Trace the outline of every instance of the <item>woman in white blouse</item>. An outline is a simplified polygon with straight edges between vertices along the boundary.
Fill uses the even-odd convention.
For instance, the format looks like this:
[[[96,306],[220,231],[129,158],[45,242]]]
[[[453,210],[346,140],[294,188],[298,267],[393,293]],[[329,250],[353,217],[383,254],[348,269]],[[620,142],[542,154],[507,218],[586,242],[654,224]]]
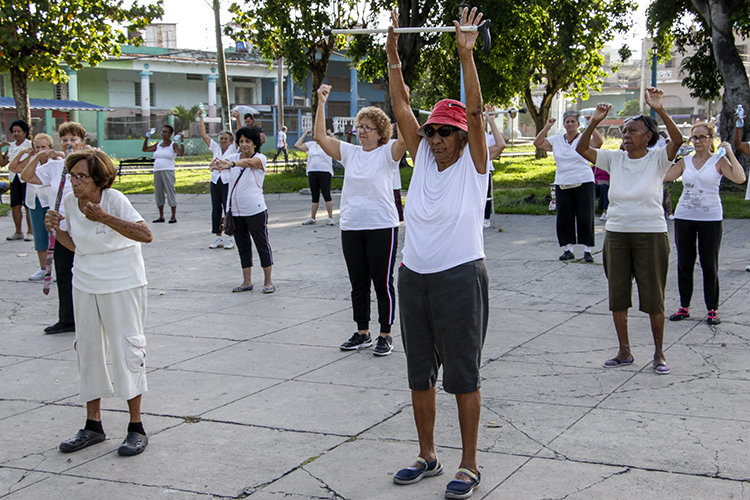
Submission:
[[[210,169],[211,173],[210,186],[212,232],[216,235],[214,240],[208,247],[212,249],[222,247],[226,249],[234,249],[234,240],[232,236],[227,236],[226,242],[222,237],[222,230],[221,223],[227,208],[227,200],[229,184],[229,169],[222,170],[212,161],[217,159],[226,158],[236,154],[237,150],[234,144],[234,134],[230,131],[224,130],[219,133],[219,142],[214,141],[207,133],[202,113],[201,112],[199,130],[200,134],[213,156]]]
[[[126,437],[117,452],[124,456],[136,455],[144,450],[148,442],[141,420],[141,396],[147,389],[145,359],[144,321],[146,316],[146,278],[140,243],[152,241],[152,233],[143,219],[123,194],[111,188],[117,173],[110,158],[100,150],[89,149],[70,154],[64,162],[74,191],[64,197],[65,216],[51,208],[44,219],[48,230],[55,230],[57,240],[75,254],[73,282],[74,309],[76,329],[76,352],[80,377],[80,399],[86,404],[87,424],[72,438],[59,444],[59,449],[66,454],[106,440],[101,420],[101,398],[117,396],[127,401],[130,418]],[[108,350],[112,362],[107,364]]]

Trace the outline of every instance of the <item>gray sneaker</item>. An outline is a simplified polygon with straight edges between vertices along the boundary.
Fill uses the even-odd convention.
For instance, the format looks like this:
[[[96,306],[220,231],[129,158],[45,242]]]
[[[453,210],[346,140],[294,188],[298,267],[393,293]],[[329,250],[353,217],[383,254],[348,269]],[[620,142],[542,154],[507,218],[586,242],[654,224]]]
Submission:
[[[388,336],[378,336],[375,347],[372,353],[377,356],[386,356],[391,354],[393,349],[393,342],[392,338],[389,334]]]

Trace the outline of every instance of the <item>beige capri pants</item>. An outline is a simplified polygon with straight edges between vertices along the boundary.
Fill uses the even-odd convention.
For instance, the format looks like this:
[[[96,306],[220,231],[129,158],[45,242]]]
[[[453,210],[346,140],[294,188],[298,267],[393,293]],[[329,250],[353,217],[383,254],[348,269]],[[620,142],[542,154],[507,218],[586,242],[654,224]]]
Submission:
[[[176,189],[175,187],[176,179],[174,170],[158,170],[154,172],[154,186],[155,202],[157,206],[164,206],[165,195],[168,204],[171,208],[176,206]]]
[[[147,297],[146,285],[114,293],[92,294],[73,288],[73,298],[76,329],[76,349],[80,380],[80,396],[82,403],[105,397],[118,397],[129,400],[147,391],[145,352],[146,341],[143,328],[145,322]],[[107,352],[111,352],[111,366],[107,366]]]

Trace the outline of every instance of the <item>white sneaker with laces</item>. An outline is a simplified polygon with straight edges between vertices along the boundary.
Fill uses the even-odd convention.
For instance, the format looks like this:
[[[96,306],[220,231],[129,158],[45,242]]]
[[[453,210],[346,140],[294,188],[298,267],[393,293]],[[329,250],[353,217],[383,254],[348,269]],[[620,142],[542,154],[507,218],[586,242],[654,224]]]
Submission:
[[[28,277],[28,280],[33,281],[39,281],[43,279],[46,273],[45,269],[41,268],[37,270],[32,274]]]
[[[302,225],[314,225],[316,222],[316,220],[312,218],[308,218],[307,220],[302,223]]]
[[[24,239],[24,241],[33,241],[34,239],[33,234],[31,233],[27,233]]]
[[[326,224],[329,226],[335,226],[335,223],[333,218],[328,218]]]
[[[601,214],[600,221],[606,221],[607,219],[607,214],[608,213],[604,212]]]
[[[225,249],[229,250],[234,248],[235,247],[235,243],[233,237],[229,236],[227,239],[224,243],[224,249]]]
[[[224,242],[222,238],[218,235],[215,239],[209,246],[210,249],[215,249],[224,246]]]
[[[486,229],[491,227],[491,221],[488,219],[484,219],[483,224],[483,228]]]

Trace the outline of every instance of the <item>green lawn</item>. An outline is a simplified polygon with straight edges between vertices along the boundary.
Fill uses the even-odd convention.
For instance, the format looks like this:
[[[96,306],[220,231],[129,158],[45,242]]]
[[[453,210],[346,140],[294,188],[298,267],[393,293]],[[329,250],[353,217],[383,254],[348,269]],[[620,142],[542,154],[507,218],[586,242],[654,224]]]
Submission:
[[[513,157],[503,156],[494,162],[495,170],[493,177],[495,208],[496,213],[506,213],[540,215],[549,214],[550,187],[555,175],[555,165],[551,155],[546,158],[537,160],[532,156]],[[309,186],[303,168],[274,173],[273,165],[269,164],[263,190],[268,193],[296,192]],[[745,185],[736,186],[731,183],[722,182],[722,198],[726,218],[750,218],[750,204],[744,200]],[[178,169],[176,173],[176,188],[178,193],[205,194],[209,193],[209,170],[186,170]],[[151,175],[138,175],[124,176],[121,181],[116,181],[114,187],[125,193],[153,193],[153,179]],[[675,207],[682,191],[682,182],[673,182],[670,186],[672,203]],[[408,189],[412,171],[408,168],[401,170],[403,189]],[[342,179],[333,178],[332,189],[340,190],[342,186]],[[617,140],[609,140],[607,146],[616,147]],[[522,146],[530,151],[534,149],[530,146]]]

